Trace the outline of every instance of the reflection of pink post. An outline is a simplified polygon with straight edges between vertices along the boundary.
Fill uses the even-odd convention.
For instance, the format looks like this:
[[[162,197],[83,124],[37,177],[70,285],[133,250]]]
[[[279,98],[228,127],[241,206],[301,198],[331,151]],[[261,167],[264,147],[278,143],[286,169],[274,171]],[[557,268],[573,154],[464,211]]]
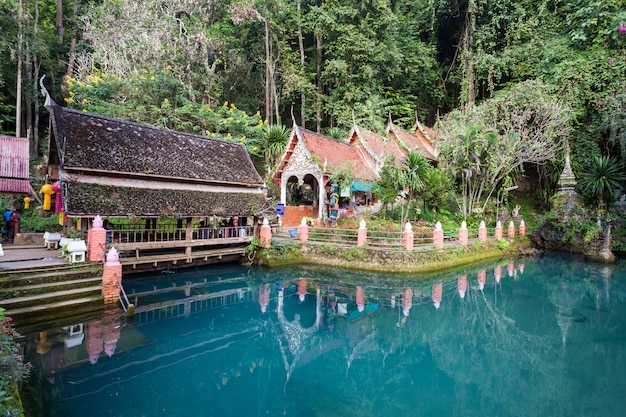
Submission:
[[[108,252],[104,266],[102,278],[102,293],[105,304],[110,303],[115,303],[119,301],[115,285],[118,279],[122,282],[122,266],[119,260],[117,250],[113,247]]]
[[[513,259],[508,262],[507,268],[507,272],[509,277],[512,277],[514,274],[515,268]]]
[[[103,222],[99,215],[97,215],[92,222],[92,226],[89,230],[88,235],[88,257],[89,261],[94,262],[103,261],[105,257],[105,252],[104,248],[106,244],[106,231],[103,227]]]
[[[299,241],[303,243],[304,243],[308,242],[309,230],[309,228],[306,222],[306,218],[302,218],[300,226],[298,228],[298,233]]]
[[[499,265],[494,268],[494,274],[496,282],[497,283],[499,283],[501,279],[502,275],[502,267],[503,266]]]
[[[508,228],[508,238],[514,238],[515,236],[515,226],[513,221],[510,221]]]
[[[497,240],[502,240],[503,234],[503,228],[501,223],[502,222],[498,220],[496,225],[495,232],[495,236]]]
[[[465,221],[463,221],[459,230],[459,244],[462,245],[467,245],[468,243],[468,232],[467,225]]]
[[[367,234],[366,223],[363,219],[362,221],[361,219],[358,231],[357,240],[357,247],[361,247],[365,246],[367,239]]]
[[[479,289],[482,291],[484,288],[486,281],[486,270],[484,269],[478,273],[478,279]]]
[[[272,234],[270,224],[269,226],[269,221],[267,218],[263,218],[263,223],[260,229],[260,243],[261,247],[265,248],[269,248],[271,245]]]
[[[303,278],[300,278],[297,285],[297,291],[299,298],[299,302],[304,302],[306,297],[307,291],[307,280]]]
[[[519,227],[519,235],[521,236],[525,236],[526,230],[526,226],[524,220],[521,220]]]
[[[270,291],[270,285],[266,283],[267,284],[261,284],[259,288],[259,292],[258,301],[260,305],[261,311],[263,313],[265,313],[267,309],[268,303],[269,305]]]
[[[520,273],[522,274],[524,273],[524,269],[525,267],[524,262],[520,262],[518,266],[519,268]]]
[[[410,310],[412,306],[413,290],[409,288],[406,288],[402,296],[402,300],[403,316],[408,317]]]
[[[412,251],[414,247],[414,232],[412,231],[412,227],[411,223],[407,221],[404,232],[403,233],[403,245],[407,250],[408,251]]]
[[[458,278],[458,290],[460,298],[464,299],[467,289],[467,276],[465,275]]]
[[[363,288],[361,286],[357,286],[356,289],[356,299],[357,309],[360,313],[364,310],[365,302],[365,296]]]
[[[441,223],[437,222],[435,228],[433,232],[433,244],[435,248],[441,249],[443,248],[444,234]]]
[[[102,330],[102,325],[101,321],[95,321],[86,324],[86,350],[88,354],[90,363],[92,364],[96,364],[99,358],[100,353],[104,351],[104,344]]]
[[[442,286],[442,282],[440,282],[432,286],[432,298],[435,308],[438,309],[442,300],[442,290],[443,290]]]
[[[479,241],[484,242],[488,241],[487,240],[487,229],[484,221],[481,221],[480,226],[478,231],[478,235]]]

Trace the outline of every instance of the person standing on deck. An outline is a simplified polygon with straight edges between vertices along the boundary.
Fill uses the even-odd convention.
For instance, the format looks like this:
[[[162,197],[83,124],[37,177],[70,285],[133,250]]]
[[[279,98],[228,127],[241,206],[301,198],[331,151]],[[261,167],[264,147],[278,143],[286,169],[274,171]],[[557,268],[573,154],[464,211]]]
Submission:
[[[5,228],[6,232],[5,239],[3,240],[8,240],[9,236],[8,234],[9,228],[10,219],[12,212],[12,210],[9,206],[4,212],[3,214],[5,223]]]
[[[10,220],[8,224],[7,233],[8,239],[8,243],[13,243],[16,234],[19,233],[19,227],[20,217],[16,210],[14,208],[10,216]]]
[[[338,188],[337,184],[332,183],[332,192],[329,199],[328,204],[330,213],[329,214],[330,221],[332,226],[336,226],[337,219],[339,215],[339,196],[337,192]]]

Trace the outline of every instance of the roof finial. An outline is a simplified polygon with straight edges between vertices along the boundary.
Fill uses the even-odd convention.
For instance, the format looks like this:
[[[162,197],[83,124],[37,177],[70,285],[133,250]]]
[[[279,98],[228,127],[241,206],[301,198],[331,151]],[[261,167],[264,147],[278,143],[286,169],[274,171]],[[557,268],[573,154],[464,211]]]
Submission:
[[[43,74],[39,81],[41,90],[41,93],[45,98],[44,106],[47,107],[52,106],[53,102],[44,84],[45,74]]]

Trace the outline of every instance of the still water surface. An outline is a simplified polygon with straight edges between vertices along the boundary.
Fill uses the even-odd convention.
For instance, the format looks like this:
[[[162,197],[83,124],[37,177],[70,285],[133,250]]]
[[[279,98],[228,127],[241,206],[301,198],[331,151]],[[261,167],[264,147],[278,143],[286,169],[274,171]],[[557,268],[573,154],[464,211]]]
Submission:
[[[302,267],[267,271],[236,266],[215,266],[199,270],[125,278],[125,288],[137,297],[138,313],[132,321],[110,309],[99,317],[60,329],[42,329],[27,336],[26,355],[36,369],[29,382],[34,385],[47,416],[455,416],[621,416],[626,411],[626,270],[621,264],[606,267],[563,256],[549,255],[532,259],[501,262],[438,277],[389,276]]]

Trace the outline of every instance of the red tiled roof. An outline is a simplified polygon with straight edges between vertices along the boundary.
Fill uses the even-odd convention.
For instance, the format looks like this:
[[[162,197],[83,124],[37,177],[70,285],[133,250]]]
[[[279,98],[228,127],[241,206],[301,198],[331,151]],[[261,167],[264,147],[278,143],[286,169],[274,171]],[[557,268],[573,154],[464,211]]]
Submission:
[[[28,194],[30,189],[29,182],[29,143],[27,139],[0,135],[0,193],[11,194]]]
[[[356,146],[362,146],[378,163],[378,167],[380,168],[387,158],[394,157],[396,165],[400,166],[404,160],[406,152],[401,149],[397,143],[387,137],[382,137],[368,130],[355,126],[352,131],[349,139],[350,143]]]
[[[331,174],[345,164],[352,164],[354,169],[353,174],[355,179],[370,180],[374,179],[377,175],[370,165],[366,161],[364,156],[360,150],[354,146],[316,133],[297,126],[299,138],[304,141],[304,143],[311,154],[319,158],[322,165],[322,169],[327,173]]]
[[[419,129],[413,133],[408,132],[391,124],[388,128],[388,133],[395,136],[400,142],[404,146],[409,150],[416,150],[423,154],[428,159],[435,162],[438,161],[437,152],[428,137]]]

